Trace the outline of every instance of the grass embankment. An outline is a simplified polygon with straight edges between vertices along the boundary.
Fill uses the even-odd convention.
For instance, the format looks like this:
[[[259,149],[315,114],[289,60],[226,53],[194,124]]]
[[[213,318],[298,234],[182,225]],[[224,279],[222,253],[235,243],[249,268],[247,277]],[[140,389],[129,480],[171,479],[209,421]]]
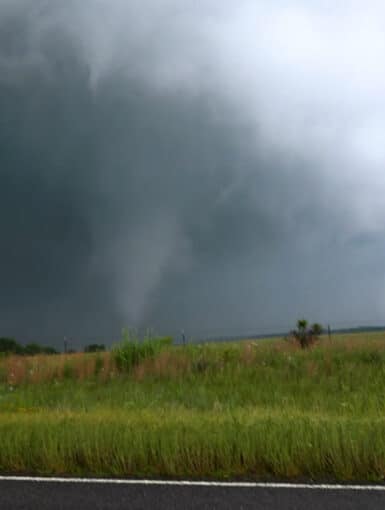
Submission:
[[[283,341],[265,341],[180,347],[163,345],[126,363],[110,353],[28,357],[10,357],[0,360],[0,470],[4,472],[64,473],[125,476],[288,478],[305,478],[347,480],[383,480],[385,475],[385,334],[336,336],[331,343],[326,339],[309,351],[303,351]]]

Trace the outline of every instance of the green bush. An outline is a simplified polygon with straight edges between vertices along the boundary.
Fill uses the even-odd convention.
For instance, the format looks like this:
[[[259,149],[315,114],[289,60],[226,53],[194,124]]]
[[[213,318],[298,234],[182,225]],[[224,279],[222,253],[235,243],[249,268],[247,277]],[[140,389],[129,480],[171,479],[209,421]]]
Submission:
[[[30,343],[25,345],[23,350],[23,354],[28,355],[35,355],[40,354],[45,351],[43,351],[43,347],[36,343]]]
[[[6,337],[1,337],[0,340],[0,351],[1,353],[12,354],[22,354],[23,352],[23,348],[15,339]]]
[[[47,354],[58,354],[58,352],[55,348],[48,346],[43,346],[42,349],[42,353]]]
[[[102,352],[106,350],[105,345],[103,344],[90,344],[85,347],[84,350],[85,353]]]
[[[112,348],[112,354],[116,362],[117,368],[121,371],[126,372],[130,372],[132,368],[144,360],[153,357],[163,349],[172,345],[173,341],[171,337],[157,337],[153,338],[149,337],[140,340],[136,334],[127,330],[123,330],[123,337],[120,343]]]
[[[322,333],[323,329],[321,325],[315,322],[309,329],[307,320],[303,319],[297,320],[297,329],[290,332],[292,336],[300,345],[304,349],[309,347],[315,343],[319,338]]]

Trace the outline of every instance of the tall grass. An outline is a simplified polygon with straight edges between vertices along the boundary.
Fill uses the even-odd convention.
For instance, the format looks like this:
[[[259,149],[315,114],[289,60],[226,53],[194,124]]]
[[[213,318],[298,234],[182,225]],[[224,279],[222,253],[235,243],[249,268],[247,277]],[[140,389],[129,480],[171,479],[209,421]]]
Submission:
[[[366,335],[347,335],[323,341],[309,350],[303,350],[291,343],[278,340],[248,341],[238,343],[174,346],[167,341],[155,343],[156,347],[143,347],[129,337],[110,353],[25,357],[9,357],[0,361],[0,470],[11,472],[74,473],[138,476],[160,476],[284,478],[301,477],[346,480],[383,480],[385,476],[385,333]]]
[[[172,344],[172,337],[153,338],[148,336],[141,340],[139,340],[136,334],[127,330],[123,330],[123,339],[118,345],[113,348],[112,353],[118,369],[122,371],[129,372],[142,361],[146,359],[153,358],[162,350]]]
[[[385,419],[368,420],[300,414],[239,411],[231,413],[156,409],[144,412],[86,412],[70,413],[47,412],[8,414],[2,415],[0,423],[0,470],[5,472],[51,474],[90,474],[94,475],[214,478],[245,477],[257,479],[306,477],[313,479],[346,480],[383,480],[385,473]]]
[[[86,353],[66,354],[53,356],[44,354],[31,356],[23,356],[11,355],[0,359],[0,383],[6,383],[12,386],[19,386],[23,384],[31,384],[33,385],[64,380],[65,379],[76,380],[81,381],[90,379],[94,377],[103,381],[113,378],[117,373],[117,368],[113,358],[111,358],[110,353]]]

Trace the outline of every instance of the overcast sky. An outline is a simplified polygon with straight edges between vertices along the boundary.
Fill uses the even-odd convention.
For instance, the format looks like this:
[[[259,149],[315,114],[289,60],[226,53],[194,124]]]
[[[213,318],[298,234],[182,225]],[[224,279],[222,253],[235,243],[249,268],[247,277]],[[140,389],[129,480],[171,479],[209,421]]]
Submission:
[[[0,0],[0,334],[59,345],[64,335],[74,338],[74,344],[117,336],[123,326],[152,328],[161,333],[174,333],[184,328],[188,336],[285,330],[301,317],[338,326],[366,321],[385,323],[385,8],[384,2],[306,0],[210,0]]]

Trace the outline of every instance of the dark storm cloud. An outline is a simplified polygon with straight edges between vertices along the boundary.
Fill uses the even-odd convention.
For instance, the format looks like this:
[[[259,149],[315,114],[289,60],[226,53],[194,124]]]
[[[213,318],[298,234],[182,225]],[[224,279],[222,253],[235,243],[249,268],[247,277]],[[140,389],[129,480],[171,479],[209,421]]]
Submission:
[[[382,91],[385,70],[379,64],[385,42],[373,8],[363,18],[360,3],[352,2],[350,15],[329,4],[294,2],[289,10],[284,2],[211,3],[187,2],[182,9],[177,1],[135,2],[93,0],[62,2],[0,0],[0,229],[2,244],[0,259],[1,333],[58,341],[64,334],[85,338],[117,335],[122,325],[145,326],[172,332],[183,327],[191,334],[219,333],[289,326],[300,314],[326,322],[380,317],[384,299],[383,228],[384,206]],[[358,29],[362,38],[358,44],[355,38]]]

